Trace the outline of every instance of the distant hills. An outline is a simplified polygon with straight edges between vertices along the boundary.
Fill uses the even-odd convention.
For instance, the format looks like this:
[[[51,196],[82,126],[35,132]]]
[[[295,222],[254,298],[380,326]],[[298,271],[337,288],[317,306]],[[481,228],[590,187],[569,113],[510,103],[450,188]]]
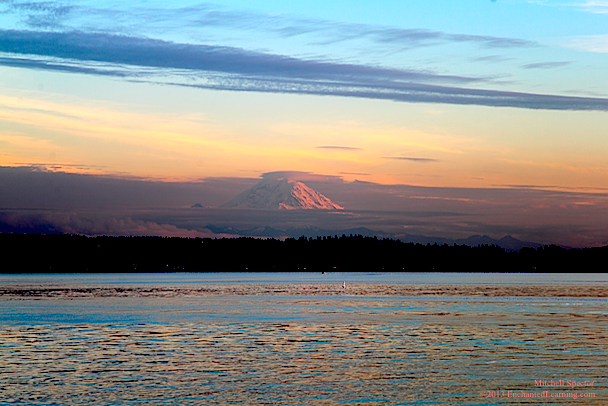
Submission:
[[[365,237],[372,237],[398,239],[403,242],[419,244],[460,245],[464,245],[472,247],[482,245],[494,245],[503,248],[508,251],[517,251],[523,248],[535,248],[542,247],[543,244],[519,240],[511,236],[506,236],[500,239],[495,239],[488,236],[474,235],[464,239],[453,239],[405,234],[392,234],[379,231],[375,231],[368,228],[362,227],[339,230],[329,230],[311,226],[305,227],[292,227],[285,230],[276,229],[268,226],[245,229],[236,229],[232,227],[220,227],[209,224],[205,227],[217,234],[226,234],[238,236],[274,238],[297,238],[301,237],[312,238],[327,236],[342,236],[359,235]]]
[[[337,204],[333,203],[330,199],[301,182],[287,179],[265,179],[253,187],[240,194],[220,207],[225,208],[270,209],[279,209],[294,210],[298,209],[343,210],[344,208]]]
[[[521,241],[509,235],[497,240],[485,235],[484,236],[474,235],[465,239],[460,239],[454,240],[454,243],[458,245],[476,246],[483,245],[495,245],[503,248],[509,251],[517,251],[523,248],[538,248],[544,246],[542,244],[524,241]]]

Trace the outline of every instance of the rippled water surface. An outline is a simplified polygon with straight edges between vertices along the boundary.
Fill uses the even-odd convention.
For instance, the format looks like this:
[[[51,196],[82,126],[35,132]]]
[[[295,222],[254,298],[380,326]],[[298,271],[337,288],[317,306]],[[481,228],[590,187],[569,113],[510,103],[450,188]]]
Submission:
[[[310,289],[286,290],[290,295],[260,295],[254,286],[235,294],[193,295],[180,290],[144,297],[140,291],[94,290],[82,297],[72,295],[73,291],[30,297],[22,289],[0,297],[0,404],[34,405],[230,405],[234,404],[345,405],[415,405],[608,404],[606,377],[608,369],[608,300],[596,289],[593,297],[494,297],[462,296],[408,297],[396,295],[359,295],[309,296]],[[545,392],[578,397],[524,399],[506,397],[507,392]],[[593,386],[535,387],[535,380],[573,382],[593,382]],[[361,285],[359,292],[365,293],[367,285]]]

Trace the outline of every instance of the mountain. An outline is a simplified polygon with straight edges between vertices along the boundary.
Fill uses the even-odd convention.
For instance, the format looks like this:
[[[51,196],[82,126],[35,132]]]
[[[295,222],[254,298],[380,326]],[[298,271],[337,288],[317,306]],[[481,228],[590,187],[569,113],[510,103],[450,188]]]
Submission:
[[[285,179],[265,179],[253,187],[245,191],[220,207],[227,208],[243,208],[266,209],[285,209],[289,210],[298,209],[344,210],[343,207],[334,203],[327,197],[307,186],[302,182]]]
[[[499,246],[509,251],[518,251],[522,248],[538,248],[543,246],[543,244],[519,240],[509,235],[497,240],[486,235],[482,236],[478,235],[474,235],[464,239],[459,239],[454,241],[455,244],[460,245],[474,246],[483,245],[494,245]]]
[[[392,234],[381,231],[377,231],[364,227],[344,229],[335,229],[331,230],[310,226],[291,227],[285,230],[277,229],[268,226],[258,227],[247,229],[236,229],[232,227],[222,227],[210,224],[206,224],[206,228],[217,234],[231,234],[237,236],[262,237],[265,238],[298,238],[302,236],[315,238],[319,236],[323,236],[360,235],[364,237],[371,237],[397,239],[405,243],[410,243],[426,245],[431,244],[463,245],[474,247],[481,245],[495,245],[503,248],[508,251],[518,251],[524,248],[535,248],[542,247],[543,244],[519,240],[510,236],[506,236],[500,239],[496,239],[486,236],[474,235],[465,239],[455,239],[406,234]]]

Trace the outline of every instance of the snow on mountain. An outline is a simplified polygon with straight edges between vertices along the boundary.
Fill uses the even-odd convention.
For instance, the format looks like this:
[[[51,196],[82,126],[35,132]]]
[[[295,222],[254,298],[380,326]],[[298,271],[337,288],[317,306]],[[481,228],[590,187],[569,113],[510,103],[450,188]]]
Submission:
[[[240,194],[220,207],[227,208],[245,208],[268,209],[288,209],[286,210],[301,209],[343,210],[343,207],[334,203],[328,198],[322,194],[312,189],[301,182],[287,179],[266,179],[253,187]]]

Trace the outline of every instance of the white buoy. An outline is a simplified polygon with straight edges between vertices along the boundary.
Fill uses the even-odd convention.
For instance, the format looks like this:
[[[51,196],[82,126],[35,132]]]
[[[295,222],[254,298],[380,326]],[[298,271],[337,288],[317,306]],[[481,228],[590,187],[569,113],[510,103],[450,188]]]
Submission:
[[[345,289],[346,285],[345,284],[345,280],[342,285],[342,288]]]

